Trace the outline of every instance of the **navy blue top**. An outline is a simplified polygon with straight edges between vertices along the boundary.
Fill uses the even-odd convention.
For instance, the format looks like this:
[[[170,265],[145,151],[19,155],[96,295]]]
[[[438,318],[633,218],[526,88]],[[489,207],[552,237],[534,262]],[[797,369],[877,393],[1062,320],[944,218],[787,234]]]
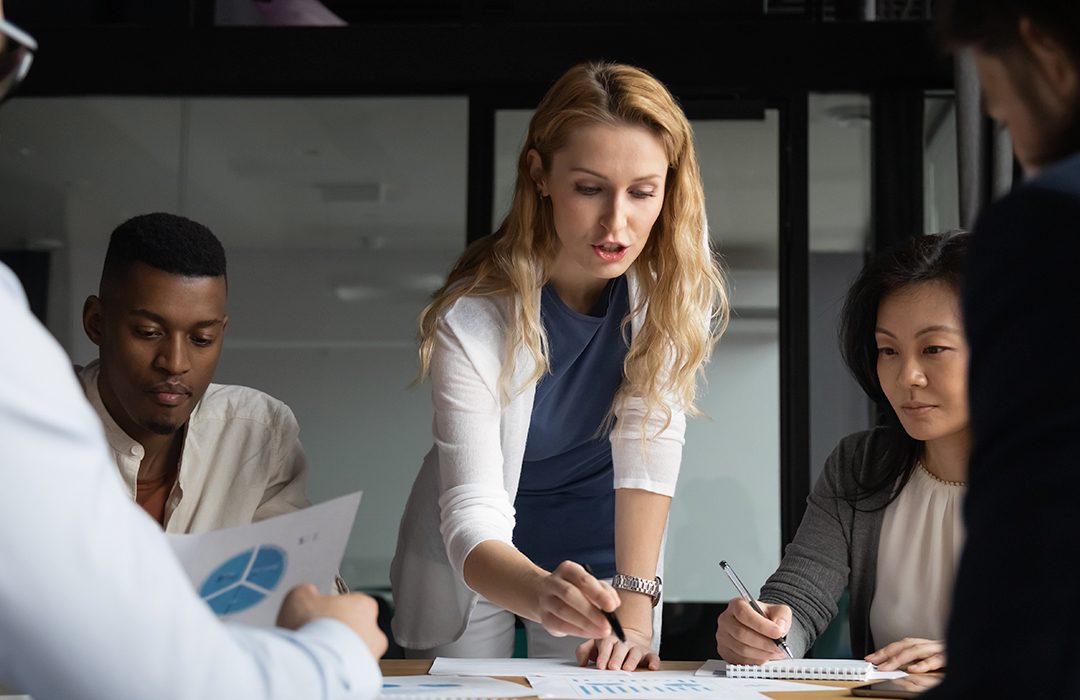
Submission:
[[[622,336],[622,322],[629,310],[628,288],[624,275],[611,281],[589,316],[569,309],[548,283],[542,290],[541,319],[549,339],[549,372],[538,381],[516,500],[516,524],[513,536],[516,547],[539,566],[550,571],[567,559],[590,565],[599,578],[611,577],[615,574],[613,464],[608,433],[598,433],[623,377],[623,364],[628,348]]]

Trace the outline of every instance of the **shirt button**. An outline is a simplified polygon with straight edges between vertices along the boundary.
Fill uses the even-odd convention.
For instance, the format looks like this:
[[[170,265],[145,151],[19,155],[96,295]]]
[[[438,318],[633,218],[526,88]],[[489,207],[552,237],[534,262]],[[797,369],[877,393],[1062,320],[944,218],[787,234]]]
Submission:
[[[142,450],[141,446],[135,445],[130,448],[130,452],[133,456],[140,457],[142,456]]]

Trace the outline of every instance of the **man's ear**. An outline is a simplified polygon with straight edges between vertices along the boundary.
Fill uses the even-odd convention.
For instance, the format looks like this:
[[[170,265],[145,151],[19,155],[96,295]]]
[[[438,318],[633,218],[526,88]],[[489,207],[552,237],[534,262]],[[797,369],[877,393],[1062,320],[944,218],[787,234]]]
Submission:
[[[1074,61],[1071,53],[1055,38],[1027,17],[1022,17],[1019,22],[1018,32],[1021,39],[1035,63],[1048,81],[1057,98],[1067,104],[1076,105],[1080,100],[1080,70]]]
[[[84,303],[82,319],[84,331],[89,340],[96,345],[100,347],[103,339],[103,328],[104,324],[102,302],[95,294],[87,297]]]
[[[543,197],[547,196],[547,192],[545,182],[545,174],[541,157],[539,153],[536,149],[530,149],[526,155],[530,176],[537,188],[538,196]]]

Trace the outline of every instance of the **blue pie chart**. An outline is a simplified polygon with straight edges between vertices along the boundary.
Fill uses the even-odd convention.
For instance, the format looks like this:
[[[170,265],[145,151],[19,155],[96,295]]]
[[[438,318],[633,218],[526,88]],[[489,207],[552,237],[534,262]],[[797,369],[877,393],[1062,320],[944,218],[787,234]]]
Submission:
[[[214,570],[207,578],[199,589],[199,594],[217,615],[222,616],[238,613],[259,603],[274,590],[283,577],[286,566],[286,555],[282,549],[269,545],[263,545],[243,552],[229,559]]]

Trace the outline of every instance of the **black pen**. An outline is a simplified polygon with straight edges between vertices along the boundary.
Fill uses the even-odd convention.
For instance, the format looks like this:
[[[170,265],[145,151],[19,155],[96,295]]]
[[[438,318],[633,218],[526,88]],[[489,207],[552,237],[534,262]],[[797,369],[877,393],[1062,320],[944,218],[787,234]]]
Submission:
[[[719,565],[745,600],[750,604],[754,611],[763,617],[769,619],[756,603],[755,599],[751,595],[732,568],[726,561],[721,561]],[[794,657],[787,643],[786,635],[773,640],[778,647],[784,651],[788,658],[794,659]]]
[[[625,634],[619,621],[614,612],[610,612],[601,610],[609,622],[610,625],[614,634],[621,642],[625,643],[626,639]],[[585,571],[591,576],[596,576],[588,563],[582,564]]]

